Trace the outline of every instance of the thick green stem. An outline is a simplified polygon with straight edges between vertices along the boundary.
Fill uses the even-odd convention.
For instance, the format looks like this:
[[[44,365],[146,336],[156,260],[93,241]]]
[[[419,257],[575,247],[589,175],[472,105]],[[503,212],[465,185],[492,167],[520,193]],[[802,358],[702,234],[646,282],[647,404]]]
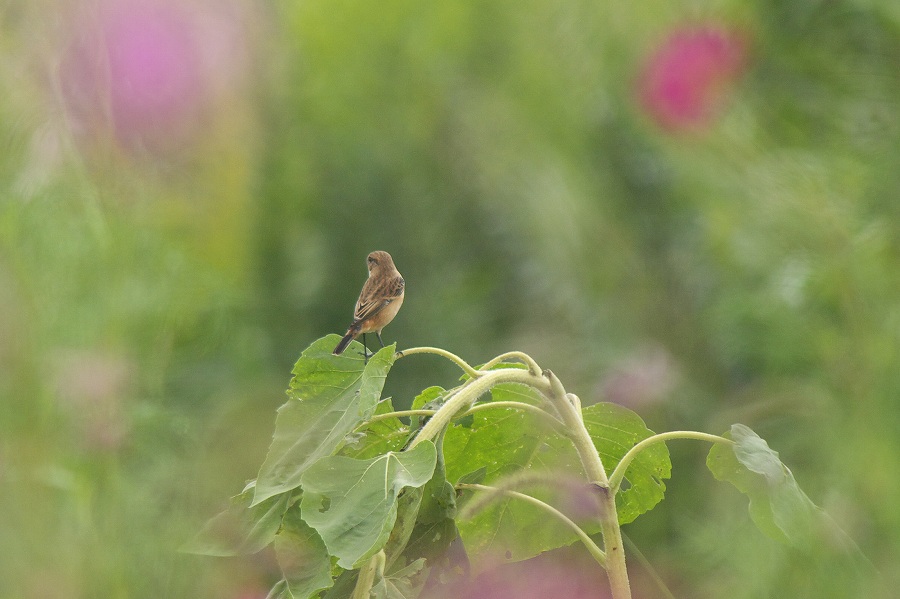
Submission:
[[[677,439],[687,439],[705,441],[715,443],[722,443],[733,444],[733,441],[720,436],[700,432],[690,431],[672,431],[670,432],[656,434],[641,441],[634,445],[623,457],[619,462],[609,479],[610,488],[614,493],[618,491],[627,469],[630,464],[639,453],[647,447],[656,443]]]
[[[442,350],[434,351],[430,348],[416,348],[415,353],[438,353],[452,359],[463,367],[473,378],[449,398],[445,403],[420,431],[409,447],[413,448],[424,439],[434,440],[446,427],[456,414],[472,405],[480,396],[498,384],[509,382],[523,383],[540,391],[557,410],[578,453],[589,481],[595,484],[600,492],[601,528],[604,541],[607,569],[613,599],[632,599],[623,549],[623,542],[616,512],[615,494],[610,488],[606,472],[581,415],[580,401],[574,396],[568,396],[558,378],[548,370],[538,375],[536,362],[519,357],[528,364],[530,370],[508,369],[469,372],[470,366],[460,359]],[[410,354],[409,350],[398,355]]]
[[[601,514],[600,522],[607,562],[607,570],[613,599],[631,599],[631,593],[623,547],[623,542],[617,516],[615,501],[615,493],[611,490],[605,469],[582,418],[579,401],[574,396],[570,398],[559,380],[551,371],[547,370],[543,373],[549,383],[549,389],[545,393],[549,401],[556,407],[569,431],[569,436],[575,446],[589,480],[597,485],[599,494]]]
[[[421,430],[409,447],[411,449],[423,440],[434,440],[449,423],[456,414],[467,408],[483,394],[496,385],[508,382],[517,382],[540,388],[546,386],[542,378],[534,375],[529,371],[518,369],[502,369],[482,373],[476,378],[469,381],[446,401]]]
[[[374,582],[376,578],[376,574],[383,571],[385,560],[385,555],[383,549],[371,557],[360,569],[356,585],[351,595],[351,599],[369,599]]]

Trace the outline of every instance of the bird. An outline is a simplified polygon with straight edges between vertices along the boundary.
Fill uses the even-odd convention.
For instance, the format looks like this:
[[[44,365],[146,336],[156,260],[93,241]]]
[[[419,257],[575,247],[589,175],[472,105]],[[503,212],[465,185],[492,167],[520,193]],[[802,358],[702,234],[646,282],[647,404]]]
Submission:
[[[390,254],[384,251],[373,251],[367,257],[368,278],[364,284],[356,304],[353,321],[340,341],[333,351],[333,355],[339,355],[344,351],[351,341],[362,335],[364,348],[363,355],[366,362],[370,356],[366,344],[365,333],[375,332],[381,346],[385,346],[381,336],[382,329],[392,321],[397,314],[403,302],[405,293],[405,281],[398,271]]]

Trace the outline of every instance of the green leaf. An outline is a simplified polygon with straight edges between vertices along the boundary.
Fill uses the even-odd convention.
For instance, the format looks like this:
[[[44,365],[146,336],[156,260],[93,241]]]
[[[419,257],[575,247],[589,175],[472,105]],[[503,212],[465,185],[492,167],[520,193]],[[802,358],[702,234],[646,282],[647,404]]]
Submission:
[[[384,546],[387,567],[392,566],[402,554],[410,539],[417,525],[417,519],[423,495],[423,488],[407,488],[398,498],[396,519],[388,539]]]
[[[304,351],[293,370],[294,377],[288,390],[289,400],[278,411],[274,436],[266,458],[259,472],[253,504],[258,504],[270,497],[296,488],[304,471],[318,459],[333,454],[356,426],[371,416],[380,396],[386,376],[394,361],[394,345],[383,348],[372,357],[364,367],[362,357],[354,357],[350,351],[336,357],[331,353],[340,338],[336,335],[329,335],[315,342]]]
[[[548,428],[544,421],[529,413],[511,408],[495,408],[474,413],[470,426],[463,426],[458,422],[448,428],[443,446],[448,480],[454,481],[483,472],[484,484],[490,485],[515,473],[538,473],[546,478],[561,477],[576,480],[584,480],[580,462],[571,443]],[[527,503],[506,497],[501,497],[468,519],[457,523],[467,551],[474,556],[474,565],[498,556],[510,561],[524,560],[548,550],[573,543],[577,538],[567,529],[548,520],[545,513]],[[524,401],[536,404],[541,400],[524,385],[504,384],[492,388],[491,393],[492,401]],[[556,494],[555,485],[545,484],[521,489],[553,505]]]
[[[439,386],[433,386],[427,388],[415,397],[411,404],[411,409],[415,410],[422,409],[431,409],[436,410],[440,408],[450,395],[450,392]],[[419,416],[412,416],[410,419],[410,430],[413,432],[418,431],[424,424],[425,417]]]
[[[295,506],[290,508],[284,516],[282,528],[275,538],[275,553],[283,575],[283,589],[278,597],[297,599],[306,599],[317,596],[319,591],[330,588],[333,583],[331,572],[331,562],[327,549],[318,534],[302,520],[299,507]]]
[[[179,549],[183,552],[204,555],[224,557],[256,553],[272,542],[281,524],[283,515],[287,507],[289,494],[284,494],[270,498],[257,505],[251,507],[255,484],[250,482],[242,493],[231,498],[230,506],[222,512],[210,519],[196,537]]]
[[[367,425],[364,431],[358,434],[345,444],[339,454],[358,459],[368,459],[392,451],[400,451],[408,439],[410,429],[397,418],[392,418],[377,421]],[[386,398],[378,403],[373,415],[386,414],[395,411],[390,398]]]
[[[453,485],[447,481],[441,441],[438,440],[437,464],[431,478],[420,491],[421,501],[417,508],[415,527],[410,529],[400,550],[408,549],[403,553],[409,561],[424,557],[431,560],[443,557],[450,544],[457,536],[455,521],[456,511],[456,494]],[[397,555],[388,552],[388,568],[395,560]]]
[[[665,486],[664,479],[671,478],[671,463],[669,453],[665,443],[656,443],[641,451],[631,463],[624,474],[629,486],[620,489],[616,496],[617,513],[620,525],[630,523],[640,515],[650,510],[664,498]],[[584,408],[582,412],[585,425],[600,456],[607,473],[611,473],[624,455],[638,442],[654,434],[637,414],[627,408],[611,403],[598,403]]]
[[[439,386],[432,386],[425,389],[418,395],[414,399],[411,405],[411,409],[436,409],[440,407],[446,398],[447,391],[443,388]]]
[[[350,599],[356,586],[359,575],[359,570],[343,570],[336,578],[333,586],[324,593],[323,599]]]
[[[707,458],[707,465],[716,479],[729,482],[750,499],[749,509],[751,518],[760,530],[774,539],[797,546],[807,546],[814,542],[826,529],[830,529],[830,536],[843,536],[821,509],[817,507],[799,487],[792,473],[781,461],[777,452],[771,449],[764,440],[748,427],[735,423],[724,436],[736,442],[733,446],[721,443],[713,446]]]
[[[304,493],[301,503],[302,517],[323,539],[331,555],[336,556],[341,567],[349,569],[356,568],[385,544],[394,525],[397,513],[397,499],[403,487],[420,487],[430,480],[436,464],[436,451],[432,442],[424,442],[409,451],[388,454],[367,460],[359,460],[343,456],[333,456],[321,458],[303,473],[301,480]]]
[[[581,525],[589,533],[599,532],[596,510],[596,500],[586,482],[583,468],[571,442],[531,414],[519,410],[499,408],[477,412],[470,427],[453,426],[448,429],[444,446],[449,480],[458,480],[483,470],[484,484],[491,485],[517,473],[544,479],[519,489],[560,509]],[[483,553],[502,556],[508,561],[524,560],[539,554],[574,542],[576,537],[568,528],[547,518],[545,511],[513,498],[498,495],[488,507],[458,525],[467,550],[476,555]],[[635,443],[654,434],[634,412],[614,404],[596,404],[583,409],[583,421],[609,473]],[[617,495],[617,512],[621,523],[629,522],[653,507],[662,499],[665,488],[663,479],[670,477],[671,465],[667,448],[661,444],[649,448],[635,459],[626,471],[627,487]],[[521,384],[503,384],[492,389],[492,401],[518,401],[538,406],[543,402],[535,390]]]
[[[419,559],[400,570],[387,574],[375,583],[372,589],[372,596],[376,599],[416,599],[425,581],[423,569],[425,565],[425,559]]]

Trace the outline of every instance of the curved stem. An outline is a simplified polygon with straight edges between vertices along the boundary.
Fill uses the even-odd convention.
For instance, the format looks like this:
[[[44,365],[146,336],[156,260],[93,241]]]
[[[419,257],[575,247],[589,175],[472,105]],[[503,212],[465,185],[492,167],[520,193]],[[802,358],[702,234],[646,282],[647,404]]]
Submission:
[[[428,353],[442,356],[454,362],[468,375],[474,379],[479,377],[482,373],[471,366],[461,358],[453,353],[440,348],[430,347],[419,347],[398,351],[395,354],[396,359],[411,355]]]
[[[422,409],[418,409],[414,410],[407,410],[397,411],[381,414],[374,415],[367,421],[360,426],[364,426],[371,423],[386,419],[413,416],[433,416],[436,412],[436,410]]]
[[[561,421],[551,414],[537,406],[517,401],[497,401],[495,402],[488,402],[475,405],[468,409],[464,415],[469,415],[481,411],[493,408],[509,408],[521,410],[535,414],[547,421],[554,427],[564,433],[565,427]]]
[[[541,370],[533,358],[523,352],[517,351],[509,351],[494,358],[482,366],[480,370],[488,370],[499,363],[508,358],[515,358],[524,363],[533,374],[537,375],[541,375]]]
[[[541,509],[550,514],[568,526],[578,537],[598,563],[605,568],[606,566],[606,555],[600,547],[591,539],[589,535],[574,522],[554,507],[540,500],[528,495],[515,491],[478,484],[457,484],[457,488],[464,489],[468,489],[491,492],[500,495],[504,495],[525,501]]]
[[[602,516],[600,522],[607,562],[607,570],[613,599],[632,599],[626,564],[622,538],[615,505],[615,494],[611,492],[606,472],[596,448],[584,423],[581,411],[581,403],[576,396],[567,394],[561,382],[551,371],[545,370],[543,374],[549,384],[549,389],[544,392],[549,401],[555,406],[568,430],[569,436],[576,448],[589,481],[596,484],[598,490]]]
[[[625,474],[625,472],[632,461],[640,452],[650,445],[668,440],[677,439],[688,439],[712,442],[713,443],[727,443],[732,444],[734,442],[721,436],[692,431],[672,431],[670,432],[656,434],[641,441],[634,445],[622,458],[617,465],[609,479],[610,490],[614,494],[618,491]]]
[[[493,481],[492,488],[496,491],[510,491],[521,490],[527,487],[542,486],[563,494],[575,495],[585,490],[586,486],[583,478],[556,474],[536,472],[524,472],[507,476]],[[494,497],[489,494],[484,494],[469,501],[459,513],[459,519],[466,519],[482,510]]]
[[[409,447],[410,450],[423,440],[434,440],[458,412],[468,407],[484,393],[491,389],[495,385],[508,382],[517,382],[526,384],[539,389],[546,389],[546,380],[533,374],[529,371],[518,369],[502,369],[480,373],[478,378],[472,379],[451,396],[445,402],[419,432]]]
[[[551,371],[547,370],[543,374],[549,382],[549,390],[545,394],[550,403],[557,409],[580,458],[585,472],[590,482],[596,483],[603,487],[608,487],[608,481],[607,474],[592,439],[584,424],[581,412],[581,401],[572,394],[567,394],[560,381]]]

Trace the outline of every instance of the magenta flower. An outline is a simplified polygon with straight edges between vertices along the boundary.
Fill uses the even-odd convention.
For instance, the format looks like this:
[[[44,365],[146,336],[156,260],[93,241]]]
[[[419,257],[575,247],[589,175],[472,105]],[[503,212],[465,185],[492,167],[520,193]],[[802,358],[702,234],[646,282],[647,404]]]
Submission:
[[[205,116],[214,105],[213,98],[234,88],[247,64],[247,36],[242,26],[243,16],[234,0],[220,0],[214,3],[192,4],[189,10],[176,0],[102,0],[76,6],[69,38],[65,40],[59,70],[60,86],[71,125],[76,136],[85,141],[115,139],[127,147],[141,147],[165,153],[180,146],[202,130]]]
[[[164,125],[185,116],[196,102],[201,91],[199,77],[199,50],[196,43],[196,34],[187,18],[173,7],[162,4],[131,3],[123,5],[109,15],[104,24],[105,41],[107,49],[112,116],[118,128],[126,130],[139,129],[147,125]]]
[[[678,29],[671,33],[649,57],[640,74],[638,92],[642,106],[658,125],[668,130],[687,130],[700,128],[710,123],[717,113],[727,92],[744,71],[746,64],[747,45],[745,36],[736,30],[717,25],[704,25]]]

